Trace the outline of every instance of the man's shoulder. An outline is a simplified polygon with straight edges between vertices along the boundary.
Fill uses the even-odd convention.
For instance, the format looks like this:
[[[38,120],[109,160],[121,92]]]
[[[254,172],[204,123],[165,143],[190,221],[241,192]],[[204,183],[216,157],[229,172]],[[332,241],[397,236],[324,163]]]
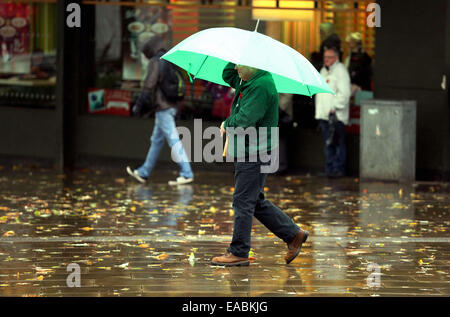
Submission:
[[[153,57],[148,60],[148,68],[151,69],[156,68],[154,67],[159,67],[160,62],[160,58],[156,57]]]
[[[342,74],[343,73],[344,73],[348,74],[348,70],[346,66],[341,62],[337,62],[333,70],[334,72]]]
[[[337,69],[342,70],[344,68],[346,68],[344,64],[342,64],[344,63],[340,61],[336,61],[334,65],[332,66],[334,66],[333,69]]]
[[[267,89],[276,89],[275,86],[275,84],[272,76],[270,72],[266,72],[265,70],[265,73],[260,77],[255,80],[255,86],[256,86]]]

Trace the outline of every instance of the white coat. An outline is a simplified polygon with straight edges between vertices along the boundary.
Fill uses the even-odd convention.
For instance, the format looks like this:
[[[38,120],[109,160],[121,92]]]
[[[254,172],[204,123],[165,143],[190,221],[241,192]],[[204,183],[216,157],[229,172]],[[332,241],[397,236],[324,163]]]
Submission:
[[[327,93],[319,93],[315,95],[315,118],[318,119],[328,120],[328,116],[331,109],[334,109],[336,113],[337,119],[347,125],[349,121],[349,105],[351,93],[351,86],[350,77],[347,69],[342,62],[337,61],[327,70],[325,66],[321,69],[320,73],[324,78],[330,87],[335,93],[335,95]]]

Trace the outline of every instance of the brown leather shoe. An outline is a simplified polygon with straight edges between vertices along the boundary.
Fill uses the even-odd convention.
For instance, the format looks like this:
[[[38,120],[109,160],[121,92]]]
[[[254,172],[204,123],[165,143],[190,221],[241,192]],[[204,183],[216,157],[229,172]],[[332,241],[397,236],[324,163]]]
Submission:
[[[285,257],[286,264],[288,264],[294,260],[298,255],[301,249],[302,244],[306,241],[309,235],[309,232],[305,230],[300,229],[300,230],[293,240],[292,242],[288,243],[288,252],[286,256]]]
[[[212,265],[225,266],[248,266],[249,262],[248,258],[246,258],[238,257],[234,255],[227,251],[223,256],[214,257],[211,262]]]

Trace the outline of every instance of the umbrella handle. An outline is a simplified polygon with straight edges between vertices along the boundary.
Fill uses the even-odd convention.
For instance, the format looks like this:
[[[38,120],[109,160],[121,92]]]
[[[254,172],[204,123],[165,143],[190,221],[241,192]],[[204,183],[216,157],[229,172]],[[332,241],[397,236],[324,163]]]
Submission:
[[[228,134],[226,137],[226,140],[223,152],[223,157],[226,157],[227,153],[228,146],[229,140]]]

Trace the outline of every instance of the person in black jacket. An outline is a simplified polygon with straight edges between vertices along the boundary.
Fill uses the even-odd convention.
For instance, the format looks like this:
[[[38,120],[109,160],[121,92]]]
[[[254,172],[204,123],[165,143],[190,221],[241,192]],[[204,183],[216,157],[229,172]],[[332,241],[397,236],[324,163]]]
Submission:
[[[362,45],[362,35],[358,32],[354,32],[347,35],[346,42],[349,47],[350,51],[349,55],[346,59],[344,64],[348,68],[351,79],[352,91],[361,90],[371,90],[371,81],[372,73],[371,64],[372,60],[370,56],[363,50]]]

